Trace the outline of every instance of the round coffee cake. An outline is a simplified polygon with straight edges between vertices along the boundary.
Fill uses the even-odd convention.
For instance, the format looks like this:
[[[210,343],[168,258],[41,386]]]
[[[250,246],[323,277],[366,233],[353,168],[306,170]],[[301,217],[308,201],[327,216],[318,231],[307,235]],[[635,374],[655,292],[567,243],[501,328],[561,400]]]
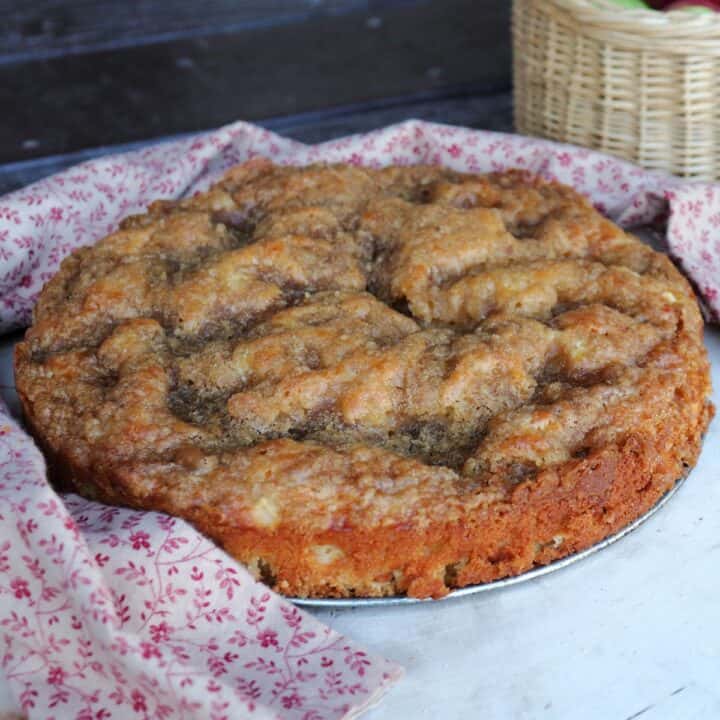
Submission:
[[[288,168],[257,160],[235,168],[207,193],[177,202],[159,201],[103,241],[70,255],[39,297],[33,325],[16,351],[16,379],[26,416],[57,480],[93,499],[177,515],[190,521],[277,590],[295,596],[442,596],[450,589],[512,575],[586,548],[646,512],[695,462],[712,411],[702,320],[693,292],[671,262],[606,220],[572,189],[513,172],[471,176],[436,167],[365,169],[342,165]]]

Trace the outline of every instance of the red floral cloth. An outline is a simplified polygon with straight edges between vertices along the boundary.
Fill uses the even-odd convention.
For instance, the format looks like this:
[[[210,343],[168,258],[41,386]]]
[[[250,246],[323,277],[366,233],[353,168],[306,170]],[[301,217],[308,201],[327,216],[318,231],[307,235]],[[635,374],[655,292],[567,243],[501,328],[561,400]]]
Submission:
[[[158,514],[110,508],[72,496],[58,497],[46,481],[43,457],[6,410],[0,406],[0,620],[3,672],[18,708],[31,718],[93,720],[112,718],[289,718],[307,720],[348,717],[372,704],[401,673],[394,663],[370,655],[255,582],[243,568],[182,521]],[[111,232],[123,216],[140,211],[154,198],[179,197],[207,188],[227,167],[259,154],[290,165],[334,160],[372,165],[428,162],[478,172],[518,167],[572,184],[619,224],[630,226],[667,219],[667,247],[693,281],[714,317],[720,316],[720,187],[685,182],[592,152],[539,140],[411,121],[392,127],[315,146],[305,146],[243,122],[206,134],[86,163],[0,199],[0,331],[26,325],[38,292],[66,254]]]
[[[119,718],[234,720],[240,718],[311,720],[348,717],[372,704],[399,675],[401,670],[390,661],[374,657],[253,580],[248,572],[187,524],[166,515],[109,507],[70,495],[60,499],[46,481],[43,457],[27,435],[0,411],[0,619],[3,672],[20,709],[30,718],[92,720]]]

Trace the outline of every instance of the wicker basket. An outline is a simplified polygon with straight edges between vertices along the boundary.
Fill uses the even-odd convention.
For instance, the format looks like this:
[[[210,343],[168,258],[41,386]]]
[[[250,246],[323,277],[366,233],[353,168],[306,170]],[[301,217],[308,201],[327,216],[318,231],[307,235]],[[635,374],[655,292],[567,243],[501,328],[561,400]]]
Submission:
[[[514,0],[513,17],[514,50],[515,120],[518,131],[602,150],[631,160],[647,168],[663,170],[695,179],[720,180],[720,15],[699,15],[682,12],[661,13],[648,10],[626,10],[604,0]]]

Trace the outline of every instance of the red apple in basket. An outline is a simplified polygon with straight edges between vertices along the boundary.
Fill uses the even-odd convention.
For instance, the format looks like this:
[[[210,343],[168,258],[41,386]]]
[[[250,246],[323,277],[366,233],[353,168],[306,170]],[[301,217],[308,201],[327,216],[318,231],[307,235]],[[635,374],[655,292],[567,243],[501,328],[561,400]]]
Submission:
[[[647,5],[656,10],[671,10],[687,8],[696,8],[701,11],[704,10],[711,10],[720,11],[720,1],[716,0],[646,0]]]
[[[711,11],[720,12],[720,1],[716,0],[673,0],[675,1],[668,4],[663,8],[667,11],[678,10],[682,9],[697,11]]]

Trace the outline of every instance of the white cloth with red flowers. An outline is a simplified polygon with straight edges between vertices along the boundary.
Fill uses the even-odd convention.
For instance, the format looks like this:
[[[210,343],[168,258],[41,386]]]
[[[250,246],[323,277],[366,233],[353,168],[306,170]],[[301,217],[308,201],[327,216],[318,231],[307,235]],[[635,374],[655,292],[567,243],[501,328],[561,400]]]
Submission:
[[[43,456],[0,400],[0,666],[15,709],[30,718],[92,720],[114,718],[286,718],[310,720],[350,717],[369,707],[402,674],[393,662],[372,656],[254,581],[247,571],[184,522],[160,514],[108,507],[70,495],[59,497],[47,482]],[[598,208],[624,226],[664,223],[668,250],[692,280],[713,319],[720,317],[720,186],[689,183],[586,150],[539,140],[413,121],[310,147],[243,123],[131,153],[90,161],[0,199],[0,332],[27,325],[38,292],[70,251],[109,234],[124,216],[141,211],[154,198],[181,197],[206,188],[230,166],[261,154],[279,163],[348,162],[363,165],[434,163],[465,171],[482,172],[517,167],[568,183],[590,197]]]

